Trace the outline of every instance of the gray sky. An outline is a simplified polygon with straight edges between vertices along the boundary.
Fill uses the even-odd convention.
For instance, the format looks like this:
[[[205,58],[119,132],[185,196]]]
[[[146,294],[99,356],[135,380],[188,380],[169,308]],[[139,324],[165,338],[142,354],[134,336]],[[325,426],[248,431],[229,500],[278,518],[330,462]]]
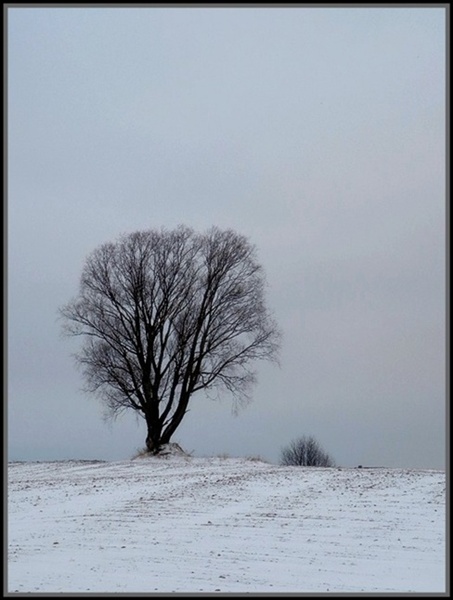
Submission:
[[[234,417],[228,395],[216,402],[197,395],[173,440],[195,455],[257,456],[278,462],[281,448],[302,434],[313,434],[337,464],[444,468],[446,415],[445,162],[445,8],[317,8],[300,7],[66,8],[8,8],[8,363],[8,443],[10,460],[47,460],[71,458],[127,459],[144,446],[145,424],[131,413],[108,425],[99,401],[80,392],[84,382],[72,359],[78,342],[61,337],[57,309],[75,295],[85,258],[94,248],[127,232],[186,224],[201,232],[214,225],[244,233],[256,247],[269,283],[267,299],[283,332],[281,367],[259,363],[253,402]]]

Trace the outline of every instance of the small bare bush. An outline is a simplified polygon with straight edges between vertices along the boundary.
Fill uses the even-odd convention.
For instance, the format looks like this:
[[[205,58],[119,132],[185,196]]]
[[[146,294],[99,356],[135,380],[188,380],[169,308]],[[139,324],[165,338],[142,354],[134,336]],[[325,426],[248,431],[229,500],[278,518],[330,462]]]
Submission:
[[[284,466],[302,466],[325,467],[331,467],[335,466],[333,459],[324,451],[314,437],[310,436],[304,436],[291,442],[288,447],[284,448],[281,453],[280,464]]]

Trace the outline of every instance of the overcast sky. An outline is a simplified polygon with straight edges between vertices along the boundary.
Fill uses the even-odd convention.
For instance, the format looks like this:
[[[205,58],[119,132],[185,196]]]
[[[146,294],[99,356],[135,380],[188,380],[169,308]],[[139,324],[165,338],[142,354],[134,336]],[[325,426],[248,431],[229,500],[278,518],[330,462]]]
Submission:
[[[268,280],[267,301],[284,334],[279,366],[260,362],[252,402],[235,417],[227,393],[218,402],[194,395],[188,414],[173,439],[195,455],[258,456],[277,463],[282,447],[303,434],[313,435],[338,464],[424,468],[445,468],[446,394],[446,335],[445,8],[349,8],[266,7],[8,8],[8,251],[7,276],[8,308],[8,460],[127,459],[144,446],[145,424],[132,413],[106,424],[101,403],[81,391],[84,382],[72,359],[79,342],[61,336],[57,309],[75,296],[84,260],[94,248],[127,232],[185,224],[201,232],[214,225],[244,233],[256,247]]]

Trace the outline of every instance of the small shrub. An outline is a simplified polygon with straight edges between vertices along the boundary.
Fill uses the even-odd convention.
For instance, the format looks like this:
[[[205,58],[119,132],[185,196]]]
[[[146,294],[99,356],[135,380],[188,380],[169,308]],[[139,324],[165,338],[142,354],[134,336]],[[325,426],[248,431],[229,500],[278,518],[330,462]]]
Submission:
[[[302,466],[325,467],[331,467],[335,466],[333,459],[324,451],[314,437],[310,436],[304,436],[291,442],[288,447],[284,448],[281,453],[281,457],[280,464],[284,466]]]

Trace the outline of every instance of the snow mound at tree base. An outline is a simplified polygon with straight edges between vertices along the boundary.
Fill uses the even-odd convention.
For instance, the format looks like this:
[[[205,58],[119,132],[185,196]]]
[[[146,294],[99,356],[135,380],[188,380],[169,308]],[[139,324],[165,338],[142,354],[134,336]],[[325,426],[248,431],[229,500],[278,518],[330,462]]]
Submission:
[[[171,456],[184,457],[189,457],[190,455],[183,450],[179,444],[175,443],[169,443],[164,445],[163,445],[161,450],[157,456],[160,457],[167,457]]]
[[[170,458],[174,457],[183,458],[190,458],[190,454],[184,451],[179,444],[175,443],[169,443],[162,446],[161,451],[157,455],[149,452],[145,450],[141,452],[134,458],[138,459],[155,458]]]

